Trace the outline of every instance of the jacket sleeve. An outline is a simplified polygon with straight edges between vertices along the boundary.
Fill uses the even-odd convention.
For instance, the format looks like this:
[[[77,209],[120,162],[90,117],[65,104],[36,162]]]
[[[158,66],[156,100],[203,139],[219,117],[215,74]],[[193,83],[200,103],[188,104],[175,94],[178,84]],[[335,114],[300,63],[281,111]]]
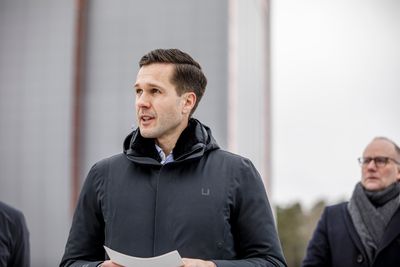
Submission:
[[[17,266],[26,267],[30,266],[30,250],[29,233],[24,215],[19,210],[16,214],[15,221],[12,223],[15,223],[14,228],[15,226],[15,232],[13,237],[14,247],[15,250],[13,254],[14,264],[13,266]]]
[[[302,263],[302,267],[324,266],[328,267],[331,266],[331,255],[328,235],[327,234],[327,230],[328,210],[326,207],[321,217],[310,241],[308,245],[306,255]]]
[[[105,252],[103,247],[104,241],[104,222],[102,210],[103,190],[104,177],[102,177],[98,164],[96,164],[91,169],[86,179],[81,192],[73,218],[72,224],[62,260],[59,267],[73,266],[74,267],[82,266],[87,267],[96,266],[101,262],[105,260]]]
[[[235,237],[238,254],[238,260],[213,260],[218,267],[248,267],[287,266],[283,254],[275,225],[275,223],[264,185],[259,174],[253,164],[247,159],[242,159],[238,173],[238,177],[234,180],[236,184],[233,199],[232,231]]]

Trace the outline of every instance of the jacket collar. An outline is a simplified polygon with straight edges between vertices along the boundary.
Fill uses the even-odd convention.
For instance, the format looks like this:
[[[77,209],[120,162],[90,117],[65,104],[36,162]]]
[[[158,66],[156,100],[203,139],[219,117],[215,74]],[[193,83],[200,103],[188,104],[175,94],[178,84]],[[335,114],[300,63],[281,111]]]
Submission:
[[[387,226],[379,247],[377,253],[382,250],[386,247],[392,242],[399,237],[400,233],[400,226],[399,228],[400,222],[400,208],[398,208],[390,221]]]
[[[400,236],[400,227],[399,229],[400,222],[400,207],[394,214],[391,220],[387,226],[383,237],[376,253],[375,260],[379,255],[379,253],[389,245],[396,239]],[[354,243],[358,250],[363,252],[364,256],[366,256],[365,250],[358,235],[351,218],[347,209],[347,205],[343,205],[344,213],[344,219],[347,231]]]
[[[176,162],[194,158],[200,157],[207,151],[219,148],[219,147],[211,134],[211,130],[206,126],[194,118],[190,119],[187,127],[181,134],[173,150],[174,158]],[[130,160],[137,162],[137,163],[159,165],[161,159],[155,147],[155,139],[142,137],[138,128],[128,135],[124,142],[124,152]]]
[[[348,233],[353,241],[353,242],[357,248],[357,249],[363,253],[365,259],[368,259],[364,246],[363,246],[360,238],[354,225],[350,215],[347,207],[348,205],[347,201],[345,205],[342,205],[343,210],[344,218],[345,225],[348,232]]]

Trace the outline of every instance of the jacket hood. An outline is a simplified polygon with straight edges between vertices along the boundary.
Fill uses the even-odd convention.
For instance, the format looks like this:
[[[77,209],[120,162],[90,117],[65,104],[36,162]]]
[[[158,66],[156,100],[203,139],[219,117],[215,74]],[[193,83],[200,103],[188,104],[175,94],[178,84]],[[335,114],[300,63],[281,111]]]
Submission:
[[[185,130],[181,134],[173,150],[174,158],[175,161],[182,161],[199,157],[212,150],[218,149],[219,147],[212,135],[210,128],[196,119],[191,118]],[[155,139],[151,138],[145,138],[141,136],[139,127],[137,128],[125,138],[123,146],[123,151],[129,159],[139,163],[148,164],[160,164],[160,157],[155,147]]]

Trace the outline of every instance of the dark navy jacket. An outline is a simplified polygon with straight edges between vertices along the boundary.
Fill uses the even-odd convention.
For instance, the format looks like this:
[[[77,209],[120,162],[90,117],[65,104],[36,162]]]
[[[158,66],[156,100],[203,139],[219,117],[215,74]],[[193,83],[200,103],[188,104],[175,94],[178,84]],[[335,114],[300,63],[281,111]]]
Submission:
[[[60,266],[95,266],[106,258],[103,245],[123,253],[138,257],[150,257],[160,255],[176,249],[182,257],[197,258],[214,261],[219,267],[286,266],[281,249],[271,211],[262,181],[252,163],[247,159],[219,149],[208,128],[192,118],[189,125],[181,135],[173,151],[175,161],[162,166],[152,139],[144,139],[136,129],[126,140],[123,153],[101,161],[93,166],[84,184],[75,213],[64,256]]]
[[[304,267],[320,266],[333,267],[365,267],[369,266],[378,267],[400,267],[400,209],[397,210],[388,225],[376,255],[374,262],[369,262],[366,254],[348,211],[347,202],[328,207],[324,211],[312,238],[308,246],[307,253],[302,265]]]
[[[29,233],[24,216],[22,212],[0,201],[0,267],[30,267],[30,254]]]

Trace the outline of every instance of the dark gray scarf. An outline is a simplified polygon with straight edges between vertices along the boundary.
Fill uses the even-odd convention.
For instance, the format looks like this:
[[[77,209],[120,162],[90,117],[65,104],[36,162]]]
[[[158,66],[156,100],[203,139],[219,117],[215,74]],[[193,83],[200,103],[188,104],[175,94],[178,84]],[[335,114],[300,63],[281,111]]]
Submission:
[[[384,234],[385,228],[399,206],[400,202],[399,193],[400,195],[400,183],[396,182],[385,189],[381,191],[375,192],[365,190],[359,181],[356,186],[348,205],[349,212],[357,232],[367,253],[370,262],[372,263],[374,259],[376,251]]]

